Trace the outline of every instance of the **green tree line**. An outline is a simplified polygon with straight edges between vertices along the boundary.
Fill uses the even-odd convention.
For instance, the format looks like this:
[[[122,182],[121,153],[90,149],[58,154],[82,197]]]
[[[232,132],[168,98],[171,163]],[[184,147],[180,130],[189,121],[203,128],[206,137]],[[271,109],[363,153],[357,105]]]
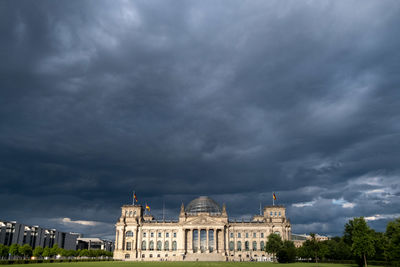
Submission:
[[[43,258],[53,258],[58,255],[66,258],[79,257],[88,257],[92,258],[103,257],[112,257],[113,253],[108,251],[100,250],[90,250],[86,249],[80,250],[68,250],[61,248],[56,244],[51,248],[38,246],[33,249],[30,245],[26,244],[21,246],[17,244],[13,244],[9,246],[6,246],[0,243],[0,259],[8,259],[10,255],[14,259],[28,259],[32,256],[40,259]]]
[[[386,264],[400,266],[400,218],[389,222],[386,228],[386,232],[377,232],[369,227],[363,217],[359,217],[348,221],[344,227],[344,233],[342,237],[334,237],[325,241],[318,241],[313,233],[310,234],[311,238],[305,241],[301,247],[296,248],[293,241],[282,241],[280,236],[276,234],[272,234],[268,237],[268,241],[265,248],[266,252],[271,253],[274,259],[281,263],[292,262],[299,260],[313,261],[326,260],[340,261],[343,260],[354,260],[361,266],[367,266],[369,260],[385,262]]]

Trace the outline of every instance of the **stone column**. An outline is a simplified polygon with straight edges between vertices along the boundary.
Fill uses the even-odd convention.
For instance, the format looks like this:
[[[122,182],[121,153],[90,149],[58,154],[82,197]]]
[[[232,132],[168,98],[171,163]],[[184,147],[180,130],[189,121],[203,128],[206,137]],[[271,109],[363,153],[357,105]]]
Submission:
[[[198,231],[198,253],[201,253],[201,228],[199,228]]]
[[[183,253],[185,249],[185,230],[181,228],[178,230],[177,243],[177,247],[178,253]]]
[[[208,252],[209,252],[209,230],[210,229],[206,228],[206,240],[205,251]]]
[[[216,228],[212,231],[214,231],[214,249],[215,253],[216,253],[220,252],[217,250],[219,250],[218,243],[218,228]]]

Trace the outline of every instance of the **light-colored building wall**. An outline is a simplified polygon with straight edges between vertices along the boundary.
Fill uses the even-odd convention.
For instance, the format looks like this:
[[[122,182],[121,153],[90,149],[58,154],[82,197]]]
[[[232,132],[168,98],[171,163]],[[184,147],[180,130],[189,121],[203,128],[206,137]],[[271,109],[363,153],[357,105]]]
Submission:
[[[244,222],[229,221],[225,206],[221,208],[204,197],[200,197],[206,203],[210,202],[215,210],[210,212],[199,210],[194,211],[186,208],[182,205],[178,221],[156,221],[152,216],[144,214],[144,208],[140,205],[124,205],[121,209],[121,215],[116,225],[116,232],[114,258],[122,260],[156,261],[163,260],[183,260],[194,261],[198,260],[221,261],[236,261],[265,259],[270,256],[263,251],[269,234],[278,233],[284,241],[290,239],[291,233],[291,222],[286,218],[285,207],[281,206],[265,206],[263,215],[255,215],[251,221]],[[191,201],[189,206],[198,199]],[[210,209],[206,205],[205,210]]]

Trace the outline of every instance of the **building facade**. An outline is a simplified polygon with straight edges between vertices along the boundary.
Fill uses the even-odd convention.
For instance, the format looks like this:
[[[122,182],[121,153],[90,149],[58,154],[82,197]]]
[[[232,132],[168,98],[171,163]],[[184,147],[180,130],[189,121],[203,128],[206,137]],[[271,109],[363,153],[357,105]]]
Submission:
[[[52,247],[56,244],[61,248],[69,250],[76,250],[76,243],[77,235],[72,233],[61,232],[54,229],[45,229],[38,226],[30,226],[19,223],[15,221],[0,221],[0,244],[9,246],[13,244],[23,245],[26,244],[30,245],[33,249],[38,246],[45,247]]]
[[[140,205],[123,205],[121,216],[116,224],[116,234],[114,254],[114,259],[125,260],[153,261],[168,260],[179,261],[183,260],[192,261],[232,261],[265,260],[269,257],[264,250],[268,235],[275,232],[280,235],[283,240],[289,240],[291,236],[291,225],[286,216],[284,206],[265,206],[262,215],[256,215],[249,221],[235,221],[229,220],[225,205],[221,208],[215,201],[208,197],[200,197],[191,201],[186,208],[182,204],[178,221],[156,221],[153,216],[144,214],[144,208]]]
[[[98,238],[85,238],[81,237],[77,239],[77,247],[78,251],[80,249],[96,250],[100,250],[109,251],[109,252],[113,251],[113,242],[111,241]]]

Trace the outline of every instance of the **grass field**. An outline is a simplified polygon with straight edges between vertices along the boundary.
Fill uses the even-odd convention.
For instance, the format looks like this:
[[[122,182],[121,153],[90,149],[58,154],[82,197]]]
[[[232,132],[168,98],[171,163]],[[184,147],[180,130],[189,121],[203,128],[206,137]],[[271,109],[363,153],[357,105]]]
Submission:
[[[330,264],[324,263],[320,264],[312,263],[296,263],[284,264],[265,262],[72,262],[70,263],[43,263],[26,265],[26,264],[19,265],[15,264],[10,266],[41,267],[176,267],[220,267],[245,267],[249,266],[254,267],[354,267],[358,265],[344,264]]]

